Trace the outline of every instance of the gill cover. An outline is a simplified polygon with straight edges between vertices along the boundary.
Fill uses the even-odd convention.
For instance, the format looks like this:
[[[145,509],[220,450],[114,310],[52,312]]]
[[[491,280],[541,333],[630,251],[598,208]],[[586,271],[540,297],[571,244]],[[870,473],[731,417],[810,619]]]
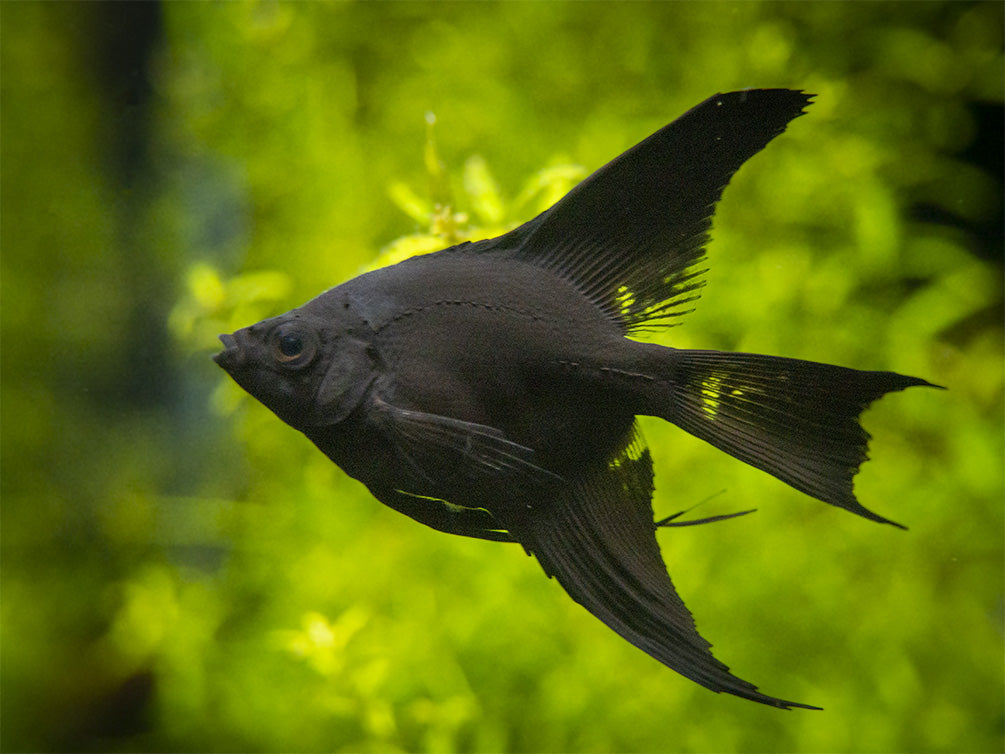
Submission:
[[[348,417],[360,403],[377,374],[373,352],[368,343],[356,338],[340,338],[335,341],[335,349],[325,374],[318,387],[310,422],[314,427],[327,426],[339,423]]]

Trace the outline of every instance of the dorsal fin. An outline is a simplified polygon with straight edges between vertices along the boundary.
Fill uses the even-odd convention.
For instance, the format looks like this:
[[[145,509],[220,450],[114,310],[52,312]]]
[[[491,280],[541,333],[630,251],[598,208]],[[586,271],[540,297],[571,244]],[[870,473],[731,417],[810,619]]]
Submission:
[[[544,213],[493,242],[492,247],[516,249],[516,257],[558,273],[578,287],[627,332],[673,324],[670,320],[690,310],[682,307],[698,298],[704,253],[715,205],[735,170],[785,129],[787,123],[802,113],[813,95],[786,89],[740,91],[712,96],[595,172]]]

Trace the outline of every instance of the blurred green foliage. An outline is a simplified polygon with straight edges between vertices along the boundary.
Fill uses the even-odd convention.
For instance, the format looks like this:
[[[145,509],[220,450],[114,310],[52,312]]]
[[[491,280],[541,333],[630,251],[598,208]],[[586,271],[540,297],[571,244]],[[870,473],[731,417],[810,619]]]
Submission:
[[[1003,382],[1001,212],[1002,3],[276,3],[61,4],[2,4],[2,84],[2,730],[3,751],[1003,751]],[[664,338],[677,346],[747,350],[920,375],[950,388],[889,396],[866,415],[874,459],[857,479],[862,502],[911,527],[909,533],[874,525],[808,499],[663,423],[645,422],[657,469],[656,514],[666,515],[726,489],[700,509],[707,514],[759,507],[755,517],[660,535],[672,577],[720,659],[766,692],[825,706],[826,712],[781,712],[696,687],[622,641],[565,596],[519,548],[443,536],[382,507],[295,433],[242,393],[210,361],[215,335],[285,310],[370,266],[526,221],[590,171],[714,92],[771,85],[817,92],[811,111],[735,177],[717,213],[707,286],[697,310]]]

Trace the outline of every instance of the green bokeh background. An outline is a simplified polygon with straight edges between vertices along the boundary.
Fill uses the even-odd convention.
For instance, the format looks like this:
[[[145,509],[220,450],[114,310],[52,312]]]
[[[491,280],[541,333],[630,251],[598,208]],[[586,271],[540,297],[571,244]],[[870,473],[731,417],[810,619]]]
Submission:
[[[314,3],[2,4],[2,43],[2,750],[25,751],[1001,752],[1003,742],[1003,402],[1001,170],[1002,3]],[[758,507],[753,517],[659,535],[672,577],[718,657],[767,693],[824,706],[825,712],[779,711],[697,687],[630,646],[573,603],[520,548],[439,535],[381,506],[298,435],[240,392],[211,361],[216,335],[280,312],[401,251],[492,232],[529,218],[584,175],[714,92],[771,85],[817,92],[811,112],[736,175],[718,210],[707,285],[697,311],[661,338],[677,346],[754,351],[924,376],[949,388],[890,395],[865,415],[874,457],[856,480],[861,501],[911,530],[876,525],[816,502],[659,421],[644,424],[656,460],[658,516],[704,501],[696,516]]]

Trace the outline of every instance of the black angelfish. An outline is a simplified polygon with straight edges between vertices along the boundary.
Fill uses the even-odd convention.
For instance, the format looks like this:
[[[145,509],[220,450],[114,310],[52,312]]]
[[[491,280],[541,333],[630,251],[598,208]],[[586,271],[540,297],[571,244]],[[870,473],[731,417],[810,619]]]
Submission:
[[[857,422],[862,410],[887,392],[931,384],[919,378],[753,354],[673,349],[626,338],[645,327],[666,326],[697,298],[713,209],[733,173],[802,113],[812,96],[792,90],[752,90],[715,95],[598,170],[540,216],[497,238],[462,244],[361,275],[278,317],[220,337],[226,349],[214,357],[233,379],[389,506],[443,532],[522,544],[576,601],[630,642],[674,670],[708,688],[782,708],[809,706],[762,694],[714,658],[667,574],[654,532],[659,525],[652,513],[653,464],[636,428],[636,415],[658,416],[815,498],[878,522],[894,523],[864,508],[853,495],[852,480],[866,456],[868,435]]]

